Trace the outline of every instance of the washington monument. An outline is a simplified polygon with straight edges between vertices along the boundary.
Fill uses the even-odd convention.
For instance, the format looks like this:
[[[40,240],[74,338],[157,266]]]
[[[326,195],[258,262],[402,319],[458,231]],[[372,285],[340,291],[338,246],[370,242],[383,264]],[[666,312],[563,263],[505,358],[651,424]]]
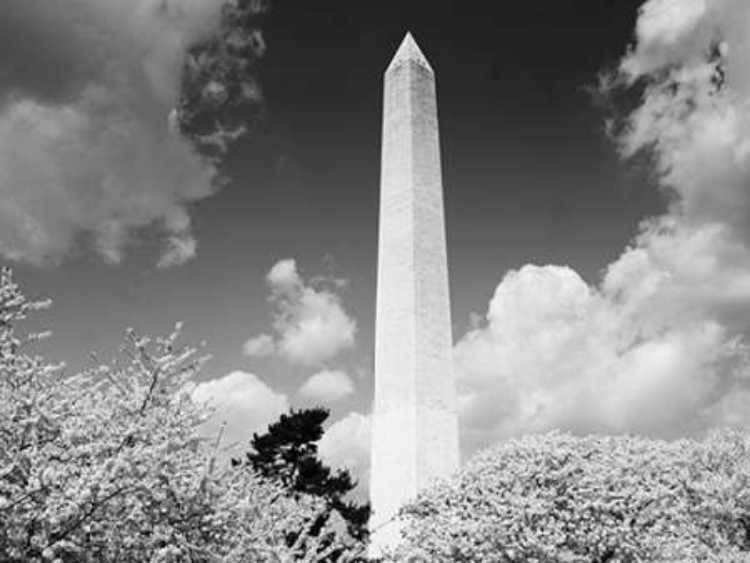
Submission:
[[[372,549],[375,553],[398,542],[399,528],[389,522],[401,506],[435,478],[449,476],[459,465],[458,431],[455,384],[453,371],[451,323],[437,110],[434,72],[411,35],[407,34],[385,73],[382,144],[375,359],[375,393],[372,434],[371,499],[373,514],[370,522]]]

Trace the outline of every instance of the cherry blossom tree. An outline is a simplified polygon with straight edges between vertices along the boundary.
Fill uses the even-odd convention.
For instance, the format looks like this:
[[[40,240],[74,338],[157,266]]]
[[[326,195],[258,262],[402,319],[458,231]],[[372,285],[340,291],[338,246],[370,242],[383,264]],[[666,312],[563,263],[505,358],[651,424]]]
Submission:
[[[748,457],[750,443],[746,431],[724,430],[715,432],[702,441],[684,439],[670,442],[631,437],[576,437],[558,433],[524,437],[493,448],[478,455],[454,477],[431,488],[403,510],[400,517],[406,522],[402,547],[388,555],[389,560],[510,562],[531,561],[601,562],[610,561],[750,561],[750,498]]]
[[[320,550],[319,539],[308,532],[326,508],[320,500],[306,495],[291,499],[280,486],[249,471],[216,466],[217,439],[212,443],[199,435],[199,427],[211,413],[189,399],[190,382],[204,363],[194,349],[177,345],[180,327],[167,337],[151,340],[129,330],[117,361],[71,376],[28,350],[43,334],[20,336],[17,325],[30,314],[49,306],[49,302],[27,301],[7,269],[0,276],[0,561],[176,561],[319,561],[328,555]],[[362,547],[345,533],[345,526],[333,516],[326,525],[337,528],[331,548],[345,553],[345,560],[358,556]],[[285,541],[290,530],[299,533],[293,546]]]

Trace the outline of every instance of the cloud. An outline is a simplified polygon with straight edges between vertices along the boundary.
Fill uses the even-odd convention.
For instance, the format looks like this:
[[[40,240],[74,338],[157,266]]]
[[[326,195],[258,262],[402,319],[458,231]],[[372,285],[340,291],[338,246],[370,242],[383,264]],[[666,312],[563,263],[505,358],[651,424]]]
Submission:
[[[747,49],[746,38],[742,36],[746,29],[750,6],[743,0],[650,0],[641,7],[636,27],[636,47],[623,59],[621,67],[630,80],[656,74],[671,67],[683,70],[702,65],[710,48],[724,40],[732,44],[736,52]],[[729,63],[731,72],[738,78],[748,79],[749,70],[741,68],[741,58],[747,55],[738,52]]]
[[[215,415],[205,424],[202,430],[207,436],[215,436],[221,426],[225,424],[223,439],[222,443],[227,445],[234,444],[233,455],[240,455],[247,449],[254,432],[263,433],[269,424],[278,419],[280,415],[289,410],[289,403],[286,395],[275,391],[254,374],[238,371],[234,371],[223,377],[198,384],[192,391],[192,396],[196,401],[216,406]]]
[[[262,335],[250,339],[244,346],[245,353],[252,356],[268,355],[272,349],[280,356],[293,363],[304,365],[321,365],[342,351],[355,345],[356,323],[344,310],[339,296],[334,291],[339,285],[339,280],[329,283],[322,278],[307,282],[300,276],[294,259],[280,260],[269,272],[266,279],[271,291],[270,300],[273,306],[273,326],[276,337],[272,344],[268,335]]]
[[[338,401],[352,394],[355,390],[353,382],[347,374],[341,371],[324,370],[310,377],[300,388],[299,393],[306,398],[325,403]]]
[[[498,287],[487,312],[486,325],[469,332],[456,346],[455,355],[459,373],[461,416],[466,449],[470,451],[479,446],[516,434],[559,428],[582,432],[633,432],[671,436],[716,423],[710,408],[739,382],[732,368],[742,348],[718,322],[705,320],[661,326],[659,331],[635,321],[624,312],[629,303],[619,305],[611,296],[589,286],[570,267],[528,266],[508,274]]]
[[[482,322],[460,339],[455,349],[465,446],[468,451],[511,435],[557,428],[586,432],[633,432],[662,436],[689,434],[717,424],[750,424],[750,355],[747,348],[750,331],[750,45],[750,4],[740,0],[650,0],[641,8],[636,31],[636,44],[625,56],[613,82],[615,88],[639,88],[640,102],[615,129],[618,146],[624,158],[647,152],[655,165],[655,175],[669,205],[664,215],[644,220],[632,244],[604,271],[601,283],[590,287],[569,267],[530,265],[509,273],[498,286]]]
[[[167,248],[157,263],[157,267],[164,268],[181,265],[196,256],[197,252],[197,241],[191,236],[185,233],[169,236],[167,243]]]
[[[161,268],[180,264],[194,256],[197,248],[188,211],[191,204],[213,194],[216,188],[216,164],[197,152],[193,143],[170,127],[169,116],[180,100],[185,56],[195,43],[206,40],[219,28],[221,3],[207,0],[135,0],[126,4],[115,0],[79,0],[63,3],[10,0],[0,14],[0,49],[14,60],[0,79],[0,252],[7,259],[39,265],[57,263],[84,243],[89,243],[109,263],[120,263],[127,247],[137,242],[136,234],[151,233],[162,241]]]
[[[267,281],[270,287],[275,290],[281,292],[288,292],[292,291],[303,283],[297,271],[296,265],[296,261],[292,259],[285,259],[276,263],[267,274]]]
[[[246,341],[243,346],[243,352],[246,356],[257,357],[264,357],[272,355],[275,353],[276,349],[273,337],[267,334],[261,334]]]
[[[222,10],[223,16],[217,31],[190,49],[182,78],[182,89],[180,102],[173,115],[174,121],[181,133],[187,136],[202,153],[216,159],[224,155],[230,144],[247,134],[249,125],[263,113],[263,105],[258,103],[262,96],[261,88],[252,71],[254,64],[264,54],[266,47],[261,30],[258,26],[260,16],[269,10],[269,0],[252,0],[240,2],[233,0],[223,2]]]
[[[360,502],[368,499],[369,493],[370,451],[370,416],[355,412],[351,412],[345,417],[332,424],[325,432],[319,444],[319,452],[322,460],[331,467],[347,469],[354,478],[358,479],[358,485],[352,494]]]

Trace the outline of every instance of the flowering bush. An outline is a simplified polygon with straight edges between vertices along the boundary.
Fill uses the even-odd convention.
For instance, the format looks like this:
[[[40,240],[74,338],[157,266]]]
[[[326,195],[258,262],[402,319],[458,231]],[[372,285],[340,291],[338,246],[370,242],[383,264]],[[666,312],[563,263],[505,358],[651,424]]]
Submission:
[[[6,269],[0,277],[0,561],[260,561],[323,560],[318,538],[308,533],[325,507],[312,497],[289,498],[280,487],[248,471],[214,467],[215,448],[199,436],[198,427],[209,414],[187,396],[188,384],[204,362],[193,349],[176,346],[179,328],[168,337],[151,341],[129,331],[122,351],[123,359],[70,377],[27,351],[28,346],[43,335],[18,336],[16,325],[30,313],[50,305],[46,302],[28,302]],[[356,543],[338,529],[331,549],[343,550],[348,557],[358,555]],[[285,540],[290,531],[298,532],[296,544],[289,546]]]
[[[453,478],[435,485],[403,510],[401,516],[406,522],[404,544],[388,558],[400,561],[480,561],[484,562],[541,561],[591,562],[624,561],[750,561],[750,489],[748,485],[748,435],[742,432],[725,430],[713,433],[703,441],[683,440],[669,442],[630,437],[595,437],[579,438],[557,433],[514,440],[481,453]]]

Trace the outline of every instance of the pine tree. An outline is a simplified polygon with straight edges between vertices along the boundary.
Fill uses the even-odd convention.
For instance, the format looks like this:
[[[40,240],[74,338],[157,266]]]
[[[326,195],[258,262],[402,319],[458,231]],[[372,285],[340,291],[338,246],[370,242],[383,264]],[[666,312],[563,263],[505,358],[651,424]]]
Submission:
[[[261,435],[255,433],[251,442],[252,450],[246,454],[246,463],[262,476],[278,481],[294,495],[309,494],[323,499],[329,509],[337,510],[347,524],[348,532],[360,541],[368,538],[367,523],[370,513],[369,503],[361,505],[345,500],[345,496],[356,487],[357,483],[345,469],[332,470],[318,458],[318,444],[324,433],[323,424],[330,414],[324,407],[299,410],[291,410],[289,414],[282,414],[279,420],[269,425],[267,432]],[[241,465],[239,460],[231,460],[234,466]]]

